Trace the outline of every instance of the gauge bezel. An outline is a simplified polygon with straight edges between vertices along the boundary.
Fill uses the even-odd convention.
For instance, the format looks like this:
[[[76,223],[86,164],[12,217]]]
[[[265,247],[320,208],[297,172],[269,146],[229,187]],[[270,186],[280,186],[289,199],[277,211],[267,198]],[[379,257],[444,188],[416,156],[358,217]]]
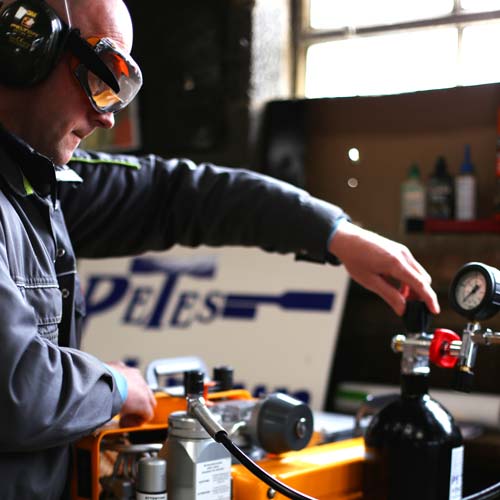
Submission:
[[[496,314],[500,308],[500,304],[494,302],[497,286],[497,276],[500,280],[500,271],[488,265],[478,262],[471,262],[464,265],[456,274],[451,283],[449,293],[449,300],[452,307],[456,312],[470,320],[479,320],[486,319]],[[485,278],[486,286],[486,291],[484,296],[480,303],[475,308],[467,310],[458,304],[456,297],[456,293],[457,287],[464,275],[472,272],[479,272]]]

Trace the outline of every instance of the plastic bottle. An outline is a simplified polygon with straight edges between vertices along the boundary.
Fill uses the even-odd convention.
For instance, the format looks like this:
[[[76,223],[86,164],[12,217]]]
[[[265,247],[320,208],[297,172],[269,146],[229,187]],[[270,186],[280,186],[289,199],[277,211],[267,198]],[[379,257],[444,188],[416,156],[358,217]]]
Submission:
[[[474,220],[476,217],[476,179],[473,165],[471,161],[470,146],[466,144],[464,156],[464,160],[460,168],[460,172],[455,181],[455,218],[458,220]]]
[[[439,156],[436,162],[434,171],[430,177],[427,184],[427,207],[426,214],[427,218],[440,219],[449,219],[453,218],[454,208],[454,184],[452,176],[448,172],[446,160],[443,156]]]
[[[425,196],[425,187],[421,179],[419,165],[415,163],[410,166],[407,179],[402,183],[401,190],[401,218],[403,231],[410,232],[415,232],[422,231],[424,226],[426,197]]]

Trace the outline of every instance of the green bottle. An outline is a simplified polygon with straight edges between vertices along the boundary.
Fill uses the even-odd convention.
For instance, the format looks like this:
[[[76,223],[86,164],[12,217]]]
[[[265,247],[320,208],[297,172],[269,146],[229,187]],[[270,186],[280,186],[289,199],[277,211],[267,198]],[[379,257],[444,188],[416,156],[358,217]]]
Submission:
[[[424,226],[426,202],[426,198],[425,194],[426,190],[421,178],[420,169],[417,163],[413,163],[409,169],[407,179],[401,184],[401,224],[403,232],[418,232],[423,231]]]

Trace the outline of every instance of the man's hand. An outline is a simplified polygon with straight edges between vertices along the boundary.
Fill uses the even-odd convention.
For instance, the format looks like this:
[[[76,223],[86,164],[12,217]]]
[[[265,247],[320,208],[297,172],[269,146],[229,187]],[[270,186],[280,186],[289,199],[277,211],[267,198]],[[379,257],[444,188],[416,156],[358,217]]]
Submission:
[[[366,288],[376,293],[391,306],[394,311],[400,316],[404,313],[406,306],[406,298],[404,292],[405,284],[420,299],[425,302],[431,313],[438,314],[440,309],[436,294],[431,286],[431,278],[425,270],[415,259],[407,247],[403,245],[361,228],[346,221],[340,224],[330,243],[329,251],[340,259],[353,279]],[[392,283],[397,282],[399,286]]]
[[[123,427],[135,426],[152,419],[154,414],[154,409],[156,406],[156,400],[152,391],[146,383],[141,373],[138,369],[129,367],[121,362],[106,363],[111,366],[126,378],[128,385],[128,393],[127,398],[122,407],[120,414],[120,425]]]

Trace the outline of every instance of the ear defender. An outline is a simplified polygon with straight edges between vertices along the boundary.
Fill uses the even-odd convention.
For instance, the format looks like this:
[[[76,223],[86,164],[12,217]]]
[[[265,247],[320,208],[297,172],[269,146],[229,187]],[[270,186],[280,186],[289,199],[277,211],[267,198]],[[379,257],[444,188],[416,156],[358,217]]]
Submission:
[[[46,78],[55,65],[64,47],[67,34],[69,30],[67,26],[44,0],[18,0],[0,10],[0,83],[10,86],[19,87],[26,87],[34,85]]]

